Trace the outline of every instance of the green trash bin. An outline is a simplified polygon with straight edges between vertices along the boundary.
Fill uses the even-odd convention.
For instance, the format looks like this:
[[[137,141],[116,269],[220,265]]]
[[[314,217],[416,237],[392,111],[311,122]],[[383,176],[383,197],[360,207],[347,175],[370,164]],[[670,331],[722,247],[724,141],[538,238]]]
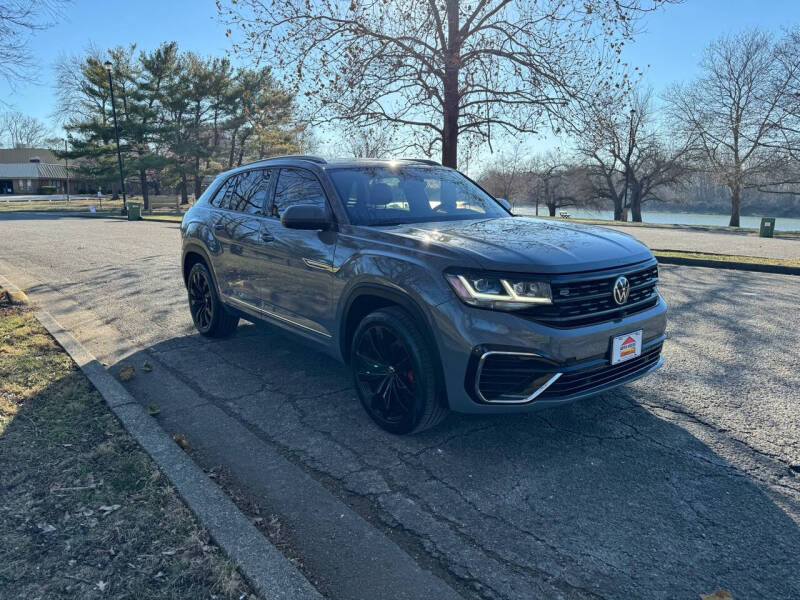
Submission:
[[[128,221],[136,221],[141,220],[141,204],[135,203],[127,203],[127,213]]]
[[[775,225],[775,218],[762,218],[761,221],[760,228],[759,237],[768,238],[772,238],[773,236]]]

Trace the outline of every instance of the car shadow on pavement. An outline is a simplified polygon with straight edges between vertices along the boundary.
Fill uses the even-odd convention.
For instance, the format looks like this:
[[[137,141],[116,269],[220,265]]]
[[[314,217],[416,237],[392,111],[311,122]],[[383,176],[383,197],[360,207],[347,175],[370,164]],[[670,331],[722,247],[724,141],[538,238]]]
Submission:
[[[394,437],[377,428],[364,413],[354,393],[348,369],[290,335],[265,325],[242,324],[234,338],[218,341],[190,335],[168,339],[113,365],[112,372],[127,364],[137,367],[137,376],[125,384],[137,399],[160,413],[157,417],[169,433],[181,432],[197,407],[211,404],[245,426],[272,451],[280,452],[412,551],[470,589],[484,590],[478,596],[522,599],[557,591],[571,598],[693,598],[721,587],[737,597],[800,598],[797,551],[800,546],[800,478],[788,471],[780,484],[724,457],[694,433],[700,423],[687,415],[687,423],[677,422],[692,411],[679,345],[703,344],[705,328],[712,337],[751,336],[756,345],[765,343],[769,332],[747,331],[756,326],[739,310],[739,323],[729,323],[726,313],[705,314],[702,295],[689,282],[671,318],[696,326],[695,333],[671,333],[665,358],[678,364],[639,382],[566,407],[536,413],[497,417],[451,416],[439,427],[416,436]],[[717,369],[746,377],[747,355],[712,355],[694,361],[701,393],[724,384],[714,376]],[[237,480],[237,464],[214,453],[226,440],[196,439],[208,465],[219,464]],[[737,281],[735,275],[710,293],[722,293]],[[259,502],[259,490],[250,490],[249,502]],[[281,506],[268,507],[280,520]],[[140,371],[146,361],[153,372]]]

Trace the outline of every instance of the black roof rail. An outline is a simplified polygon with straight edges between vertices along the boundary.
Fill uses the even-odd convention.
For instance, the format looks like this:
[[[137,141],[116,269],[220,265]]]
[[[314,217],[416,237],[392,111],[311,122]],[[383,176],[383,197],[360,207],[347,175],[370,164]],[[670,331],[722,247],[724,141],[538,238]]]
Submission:
[[[314,155],[295,154],[297,155],[292,155],[274,156],[263,160],[267,161],[272,160],[287,159],[291,159],[304,160],[321,164],[327,164],[327,162],[324,158]]]
[[[408,162],[412,162],[424,164],[434,166],[442,166],[439,162],[429,159],[411,158],[404,158],[403,160]]]

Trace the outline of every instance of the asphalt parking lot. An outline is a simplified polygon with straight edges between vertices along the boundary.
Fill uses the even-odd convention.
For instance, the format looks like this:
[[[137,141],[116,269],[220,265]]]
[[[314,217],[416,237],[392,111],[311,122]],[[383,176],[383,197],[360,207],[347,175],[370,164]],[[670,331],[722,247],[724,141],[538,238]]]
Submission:
[[[569,407],[525,416],[485,417],[451,416],[441,427],[414,437],[392,437],[373,426],[356,400],[347,370],[288,335],[265,326],[244,323],[233,339],[209,342],[193,332],[179,268],[179,232],[176,224],[6,214],[0,217],[0,274],[36,295],[37,288],[83,311],[76,335],[114,370],[120,363],[151,361],[154,373],[138,375],[127,386],[135,397],[162,410],[158,418],[167,431],[186,431],[204,468],[221,467],[244,501],[260,503],[282,529],[282,546],[326,596],[337,598],[414,597],[387,573],[383,585],[351,543],[319,534],[314,522],[335,532],[337,515],[319,515],[303,500],[273,485],[253,457],[275,453],[316,482],[428,572],[464,598],[520,599],[543,598],[694,598],[722,587],[738,598],[800,598],[800,299],[799,277],[662,265],[660,289],[671,307],[664,367],[651,377]],[[118,339],[92,334],[95,322],[120,333]]]

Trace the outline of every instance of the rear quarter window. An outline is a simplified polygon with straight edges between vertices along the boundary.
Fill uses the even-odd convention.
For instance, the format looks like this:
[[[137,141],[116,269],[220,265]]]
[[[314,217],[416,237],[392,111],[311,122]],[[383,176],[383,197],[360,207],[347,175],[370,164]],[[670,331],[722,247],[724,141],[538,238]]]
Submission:
[[[236,176],[233,176],[224,181],[222,185],[218,189],[209,202],[213,207],[226,209],[229,208],[230,198],[229,189]]]

